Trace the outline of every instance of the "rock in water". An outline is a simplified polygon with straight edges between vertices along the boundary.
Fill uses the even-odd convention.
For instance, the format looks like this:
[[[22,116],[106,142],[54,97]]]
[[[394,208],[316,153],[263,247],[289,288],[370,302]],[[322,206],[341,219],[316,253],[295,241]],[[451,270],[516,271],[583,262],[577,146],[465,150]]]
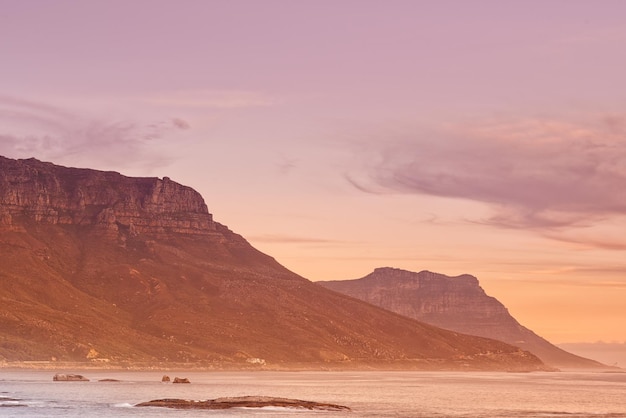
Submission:
[[[250,408],[279,407],[299,409],[330,411],[351,411],[349,407],[340,405],[295,399],[260,396],[244,396],[242,397],[227,397],[201,401],[177,399],[162,399],[145,402],[135,405],[138,407],[144,407],[148,406],[157,407],[163,407],[177,409],[212,409],[214,410],[236,408]]]
[[[162,378],[161,382],[170,382],[170,377],[168,375],[164,375]]]
[[[173,383],[190,383],[190,382],[188,378],[183,378],[175,377],[173,381]]]
[[[89,381],[89,379],[84,377],[84,376],[76,374],[55,374],[53,377],[53,381]]]

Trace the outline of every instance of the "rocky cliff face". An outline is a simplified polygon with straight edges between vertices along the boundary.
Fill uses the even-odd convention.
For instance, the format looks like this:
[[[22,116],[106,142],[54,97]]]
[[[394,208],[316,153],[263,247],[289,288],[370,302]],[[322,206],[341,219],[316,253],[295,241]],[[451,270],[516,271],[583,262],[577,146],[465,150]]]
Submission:
[[[363,367],[442,369],[536,370],[546,368],[534,355],[507,344],[478,337],[463,336],[388,312],[372,305],[332,292],[291,272],[253,247],[243,238],[213,220],[200,194],[166,178],[129,178],[116,173],[62,167],[34,160],[14,160],[0,158],[0,360],[73,360],[98,364],[159,363],[163,362],[210,367]]]
[[[469,275],[451,277],[427,271],[418,273],[392,268],[378,268],[373,273],[356,281],[320,282],[324,286],[369,302],[405,316],[419,319],[437,326],[476,335],[484,334],[485,329],[490,331],[488,337],[503,340],[510,340],[520,336],[518,331],[521,327],[498,300],[485,294],[476,277]]]
[[[477,278],[470,275],[451,277],[427,271],[417,273],[393,268],[379,268],[370,274],[360,279],[354,280],[319,282],[324,287],[368,302],[399,314],[425,322],[448,330],[500,340],[533,352],[545,362],[556,367],[603,367],[599,363],[569,353],[551,344],[520,324],[510,314],[504,305],[496,299],[487,295],[480,286]]]
[[[115,172],[104,172],[94,170],[62,167],[33,159],[25,160],[12,160],[0,156],[0,226],[15,227],[19,225],[13,218],[25,218],[36,222],[54,225],[94,225],[114,235],[123,230],[133,234],[164,234],[171,233],[196,234],[208,234],[216,230],[216,226],[200,194],[188,187],[179,184],[167,178],[129,178]]]

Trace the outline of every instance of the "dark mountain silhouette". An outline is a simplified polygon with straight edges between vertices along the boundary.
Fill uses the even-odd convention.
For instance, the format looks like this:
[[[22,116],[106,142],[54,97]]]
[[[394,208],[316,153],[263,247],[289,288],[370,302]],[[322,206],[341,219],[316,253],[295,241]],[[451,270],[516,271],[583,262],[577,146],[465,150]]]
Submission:
[[[406,367],[422,369],[454,369],[529,370],[546,368],[534,355],[503,343],[444,330],[387,311],[323,288],[285,269],[272,258],[254,249],[245,239],[213,220],[200,194],[167,178],[129,178],[117,173],[63,167],[33,159],[15,160],[0,157],[0,360],[61,360],[105,362],[180,363],[213,367],[248,367],[265,363],[267,367]]]
[[[479,285],[478,279],[470,275],[451,277],[427,271],[417,273],[393,268],[379,268],[370,274],[360,279],[352,280],[317,282],[325,287],[370,303],[407,317],[413,318],[445,329],[500,340],[529,351],[541,358],[548,365],[565,368],[600,368],[607,367],[601,363],[572,354],[555,346],[520,324],[510,314],[505,306],[496,299],[487,295]]]

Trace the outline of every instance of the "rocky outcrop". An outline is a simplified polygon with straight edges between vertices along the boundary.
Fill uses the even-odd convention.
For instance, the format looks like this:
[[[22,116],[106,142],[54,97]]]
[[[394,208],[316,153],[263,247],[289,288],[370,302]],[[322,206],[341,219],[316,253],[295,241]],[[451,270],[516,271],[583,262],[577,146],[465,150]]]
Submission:
[[[324,287],[368,302],[407,317],[413,318],[439,327],[462,333],[496,339],[532,352],[548,364],[557,367],[572,367],[589,368],[606,367],[600,363],[571,354],[555,346],[520,324],[496,298],[488,296],[480,286],[477,278],[468,274],[452,277],[427,271],[417,273],[394,268],[377,268],[370,274],[360,279],[354,280],[319,282]]]
[[[121,232],[129,234],[154,234],[161,235],[170,233],[193,234],[207,234],[215,231],[216,227],[204,201],[199,193],[168,178],[130,178],[115,172],[107,172],[85,169],[63,167],[33,159],[15,160],[0,157],[0,226],[11,227],[16,217],[24,217],[40,223],[51,224],[94,225],[113,234]]]
[[[53,381],[71,382],[78,381],[85,381],[85,382],[89,381],[89,379],[84,377],[84,376],[77,374],[55,374],[53,377]]]
[[[183,378],[175,377],[173,381],[173,383],[178,383],[189,384],[190,382],[191,381],[187,378]]]
[[[489,337],[501,340],[510,340],[512,335],[518,336],[520,326],[499,301],[487,295],[479,285],[478,279],[470,275],[451,277],[427,271],[417,273],[393,268],[378,268],[372,273],[359,280],[317,282],[323,286],[344,293],[408,317],[417,318],[425,322],[438,326],[475,335],[482,334],[485,330],[489,330]]]
[[[227,397],[201,401],[177,399],[162,399],[145,402],[135,405],[138,407],[163,407],[177,409],[220,410],[234,408],[253,408],[274,407],[326,411],[350,411],[349,407],[340,405],[295,399],[261,396],[244,396],[240,397]]]

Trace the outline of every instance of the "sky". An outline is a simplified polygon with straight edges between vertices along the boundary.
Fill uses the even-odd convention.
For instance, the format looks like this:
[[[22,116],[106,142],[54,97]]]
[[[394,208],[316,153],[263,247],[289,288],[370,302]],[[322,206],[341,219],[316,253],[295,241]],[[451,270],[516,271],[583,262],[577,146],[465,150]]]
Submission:
[[[34,158],[62,165],[117,171],[130,176],[167,176],[200,192],[214,217],[295,272],[313,281],[359,278],[382,266],[477,276],[486,292],[502,301],[519,322],[554,343],[626,342],[626,106],[623,84],[626,67],[626,1],[587,1],[311,0],[197,0],[0,0],[0,155],[12,158]]]

